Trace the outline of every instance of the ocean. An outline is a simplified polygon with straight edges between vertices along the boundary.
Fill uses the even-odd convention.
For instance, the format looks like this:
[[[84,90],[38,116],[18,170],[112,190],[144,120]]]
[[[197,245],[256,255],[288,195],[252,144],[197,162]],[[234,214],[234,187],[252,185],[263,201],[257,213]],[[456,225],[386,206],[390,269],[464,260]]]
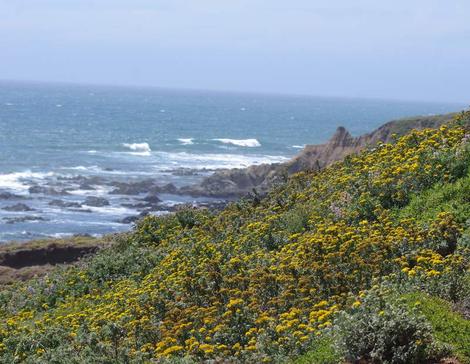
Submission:
[[[242,168],[253,164],[283,162],[299,152],[304,145],[325,142],[341,124],[355,136],[370,131],[387,121],[407,116],[437,114],[460,110],[466,105],[456,104],[253,94],[144,88],[0,82],[0,242],[25,240],[50,237],[64,237],[80,234],[98,235],[129,230],[134,216],[141,213],[146,191],[128,193],[121,188],[127,183],[151,182],[161,186],[170,184],[179,187],[195,183],[219,168]],[[157,214],[164,213],[180,203],[203,204],[217,201],[174,194],[170,187],[155,193],[160,201],[148,211]]]

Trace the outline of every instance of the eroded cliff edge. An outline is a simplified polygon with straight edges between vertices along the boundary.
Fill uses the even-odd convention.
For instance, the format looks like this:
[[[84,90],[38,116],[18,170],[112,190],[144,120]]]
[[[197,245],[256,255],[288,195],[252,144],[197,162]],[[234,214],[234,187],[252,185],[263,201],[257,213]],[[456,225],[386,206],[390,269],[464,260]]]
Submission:
[[[413,129],[435,128],[451,121],[455,113],[433,116],[422,116],[391,121],[371,132],[357,137],[352,136],[345,128],[340,126],[329,141],[323,144],[315,145],[308,145],[296,156],[284,163],[274,164],[264,164],[241,169],[234,169],[220,170],[202,180],[199,184],[181,188],[179,193],[188,194],[194,196],[205,196],[225,198],[234,198],[244,196],[255,190],[259,193],[264,193],[275,183],[284,179],[289,175],[304,170],[318,170],[344,158],[348,155],[358,152],[366,147],[375,145],[379,142],[391,142],[394,134],[403,135]]]

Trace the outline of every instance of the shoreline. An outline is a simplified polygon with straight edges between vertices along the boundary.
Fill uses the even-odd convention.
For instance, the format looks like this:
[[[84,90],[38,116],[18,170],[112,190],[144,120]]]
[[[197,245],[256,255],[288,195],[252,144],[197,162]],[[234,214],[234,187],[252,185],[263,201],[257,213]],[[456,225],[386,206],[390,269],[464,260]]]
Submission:
[[[252,192],[262,195],[268,191],[270,187],[289,175],[304,170],[319,170],[329,165],[378,142],[389,143],[397,135],[402,135],[413,129],[434,128],[450,121],[455,114],[439,115],[441,116],[408,118],[387,123],[370,133],[357,137],[352,137],[345,128],[339,127],[331,139],[326,144],[306,146],[297,156],[285,163],[253,166],[243,169],[230,169],[218,171],[202,180],[200,184],[178,189],[186,193],[224,196],[223,201],[213,204],[194,206],[196,208],[205,208],[220,210],[228,203]],[[53,238],[35,239],[23,242],[13,241],[0,244],[0,285],[12,283],[19,280],[26,280],[38,275],[43,275],[50,271],[58,264],[68,264],[77,262],[84,256],[91,254],[110,243],[116,235],[129,233],[132,229],[133,225],[125,232],[104,234],[98,237],[78,235],[68,238]],[[128,222],[133,224],[151,212],[143,213]],[[157,204],[161,201],[156,194],[150,195],[155,197],[147,202]],[[176,204],[169,213],[174,212],[188,204]],[[132,187],[145,191],[145,184]],[[119,188],[132,188],[131,184],[124,184]]]

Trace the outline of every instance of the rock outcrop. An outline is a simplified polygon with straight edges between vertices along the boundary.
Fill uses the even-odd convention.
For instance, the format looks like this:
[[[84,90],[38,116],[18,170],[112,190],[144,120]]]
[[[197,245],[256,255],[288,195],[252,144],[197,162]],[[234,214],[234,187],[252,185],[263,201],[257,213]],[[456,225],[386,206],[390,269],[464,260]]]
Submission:
[[[235,169],[219,170],[196,185],[180,188],[179,193],[195,196],[204,196],[226,198],[235,198],[249,194],[255,189],[259,193],[264,193],[274,184],[278,181],[283,180],[289,175],[304,170],[318,170],[344,158],[348,155],[356,153],[369,146],[382,142],[388,143],[392,141],[394,134],[403,135],[414,129],[434,128],[451,121],[455,114],[448,114],[444,115],[416,117],[388,122],[372,132],[355,138],[343,127],[339,127],[329,141],[323,144],[315,145],[308,145],[296,156],[287,162],[279,164],[264,164],[241,169]]]

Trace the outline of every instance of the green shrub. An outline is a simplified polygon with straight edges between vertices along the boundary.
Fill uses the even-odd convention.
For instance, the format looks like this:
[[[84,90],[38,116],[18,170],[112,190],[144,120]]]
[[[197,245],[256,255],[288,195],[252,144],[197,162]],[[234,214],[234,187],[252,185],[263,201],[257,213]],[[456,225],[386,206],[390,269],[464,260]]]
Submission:
[[[333,364],[341,362],[341,356],[336,352],[334,347],[334,343],[331,337],[326,334],[321,336],[313,342],[311,350],[306,353],[295,360],[292,364]]]
[[[409,307],[416,309],[426,318],[431,325],[435,338],[442,342],[451,346],[453,354],[457,356],[462,363],[470,363],[470,320],[466,319],[460,314],[452,311],[452,307],[447,301],[418,292],[405,295],[404,297]]]
[[[401,218],[414,217],[425,223],[429,223],[433,221],[440,212],[448,212],[453,214],[458,222],[463,223],[470,217],[470,176],[466,176],[453,183],[439,183],[432,188],[413,197],[411,201],[407,207],[400,211]]]
[[[433,338],[431,326],[415,309],[411,309],[403,302],[390,296],[383,297],[376,293],[370,293],[362,302],[356,301],[353,305],[353,309],[349,312],[341,312],[336,321],[336,342],[339,352],[343,354],[346,360],[353,362],[361,360],[372,363],[420,363],[443,356],[444,352],[437,346]]]
[[[135,229],[132,235],[131,240],[138,245],[153,246],[159,245],[162,240],[172,231],[172,228],[176,228],[178,226],[178,222],[173,215],[163,216],[159,216],[149,215],[144,218],[138,221],[136,225]]]
[[[308,229],[309,215],[308,210],[306,206],[300,205],[284,214],[282,218],[282,225],[286,231],[292,234],[299,233],[303,232]]]

